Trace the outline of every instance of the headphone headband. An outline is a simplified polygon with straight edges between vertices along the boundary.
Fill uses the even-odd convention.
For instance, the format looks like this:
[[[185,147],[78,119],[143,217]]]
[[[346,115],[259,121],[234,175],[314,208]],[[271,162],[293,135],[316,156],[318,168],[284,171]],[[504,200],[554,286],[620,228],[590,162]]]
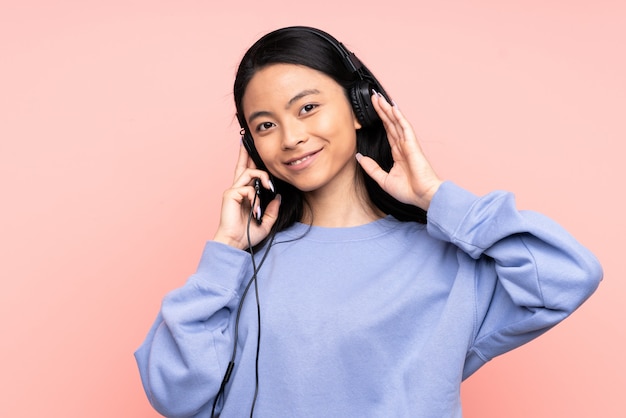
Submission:
[[[344,44],[329,34],[316,28],[304,26],[293,26],[291,27],[284,28],[284,30],[304,31],[312,33],[327,41],[332,46],[333,46],[342,57],[344,62],[351,72],[356,73],[363,80],[363,76],[360,71],[363,66],[363,64],[353,52],[346,48]]]
[[[359,58],[341,42],[331,35],[317,28],[306,26],[290,26],[275,31],[275,32],[288,30],[309,32],[318,36],[328,42],[339,54],[341,56],[346,67],[362,81],[366,81],[371,84],[380,93],[386,98],[388,102],[391,102],[390,98],[384,90],[382,86],[374,76],[367,68]],[[368,89],[368,98],[371,93]]]

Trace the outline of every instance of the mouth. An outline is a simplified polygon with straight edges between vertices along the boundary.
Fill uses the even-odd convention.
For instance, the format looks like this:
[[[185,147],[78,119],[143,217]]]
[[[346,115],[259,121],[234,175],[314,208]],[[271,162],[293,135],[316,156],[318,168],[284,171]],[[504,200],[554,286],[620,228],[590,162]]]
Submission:
[[[320,150],[315,151],[302,156],[287,161],[284,163],[288,166],[295,167],[305,163],[313,158]]]

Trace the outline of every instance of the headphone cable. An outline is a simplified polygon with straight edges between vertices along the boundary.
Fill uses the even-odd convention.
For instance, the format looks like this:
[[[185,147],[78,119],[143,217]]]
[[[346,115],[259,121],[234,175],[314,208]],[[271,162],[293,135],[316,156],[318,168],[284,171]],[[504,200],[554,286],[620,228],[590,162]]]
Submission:
[[[215,418],[215,411],[217,403],[220,398],[225,396],[225,386],[229,381],[235,365],[236,352],[237,348],[239,323],[243,305],[247,294],[252,284],[254,283],[256,303],[257,305],[257,320],[258,328],[255,367],[255,391],[250,412],[250,417],[252,418],[258,394],[259,386],[259,361],[261,330],[261,316],[257,277],[259,271],[267,257],[274,241],[275,236],[275,232],[271,232],[270,240],[267,245],[267,249],[263,255],[258,266],[257,266],[251,241],[250,232],[250,227],[254,211],[255,204],[258,198],[258,192],[253,199],[252,206],[247,222],[247,232],[248,248],[251,258],[253,270],[253,274],[246,286],[239,302],[236,314],[233,349],[230,360],[218,392],[215,397],[212,407],[211,418]]]

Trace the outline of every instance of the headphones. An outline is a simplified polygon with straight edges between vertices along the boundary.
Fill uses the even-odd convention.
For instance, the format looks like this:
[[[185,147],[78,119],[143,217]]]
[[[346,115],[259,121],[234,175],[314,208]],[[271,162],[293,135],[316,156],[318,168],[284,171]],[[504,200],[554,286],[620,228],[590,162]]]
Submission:
[[[361,126],[366,128],[372,126],[381,120],[380,119],[373,106],[371,99],[373,89],[380,93],[390,102],[390,98],[384,90],[382,86],[374,76],[360,60],[339,41],[327,33],[316,28],[304,26],[293,26],[277,30],[265,36],[269,36],[278,31],[296,31],[312,33],[323,39],[337,51],[341,57],[347,69],[354,75],[356,79],[348,91],[348,96],[355,115]],[[241,128],[242,142],[248,153],[258,168],[265,169],[266,168],[255,147],[251,133],[245,128],[246,124],[243,115],[237,114]]]

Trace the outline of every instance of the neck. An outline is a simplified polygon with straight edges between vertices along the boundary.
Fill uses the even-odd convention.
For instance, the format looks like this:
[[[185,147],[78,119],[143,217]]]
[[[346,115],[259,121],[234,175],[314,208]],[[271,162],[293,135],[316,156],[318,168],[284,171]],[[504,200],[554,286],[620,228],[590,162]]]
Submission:
[[[310,192],[304,195],[306,202],[302,222],[316,226],[331,227],[348,227],[361,225],[372,222],[385,216],[385,214],[381,211],[372,203],[362,182],[350,183],[347,187],[336,187],[331,190],[327,189]]]

